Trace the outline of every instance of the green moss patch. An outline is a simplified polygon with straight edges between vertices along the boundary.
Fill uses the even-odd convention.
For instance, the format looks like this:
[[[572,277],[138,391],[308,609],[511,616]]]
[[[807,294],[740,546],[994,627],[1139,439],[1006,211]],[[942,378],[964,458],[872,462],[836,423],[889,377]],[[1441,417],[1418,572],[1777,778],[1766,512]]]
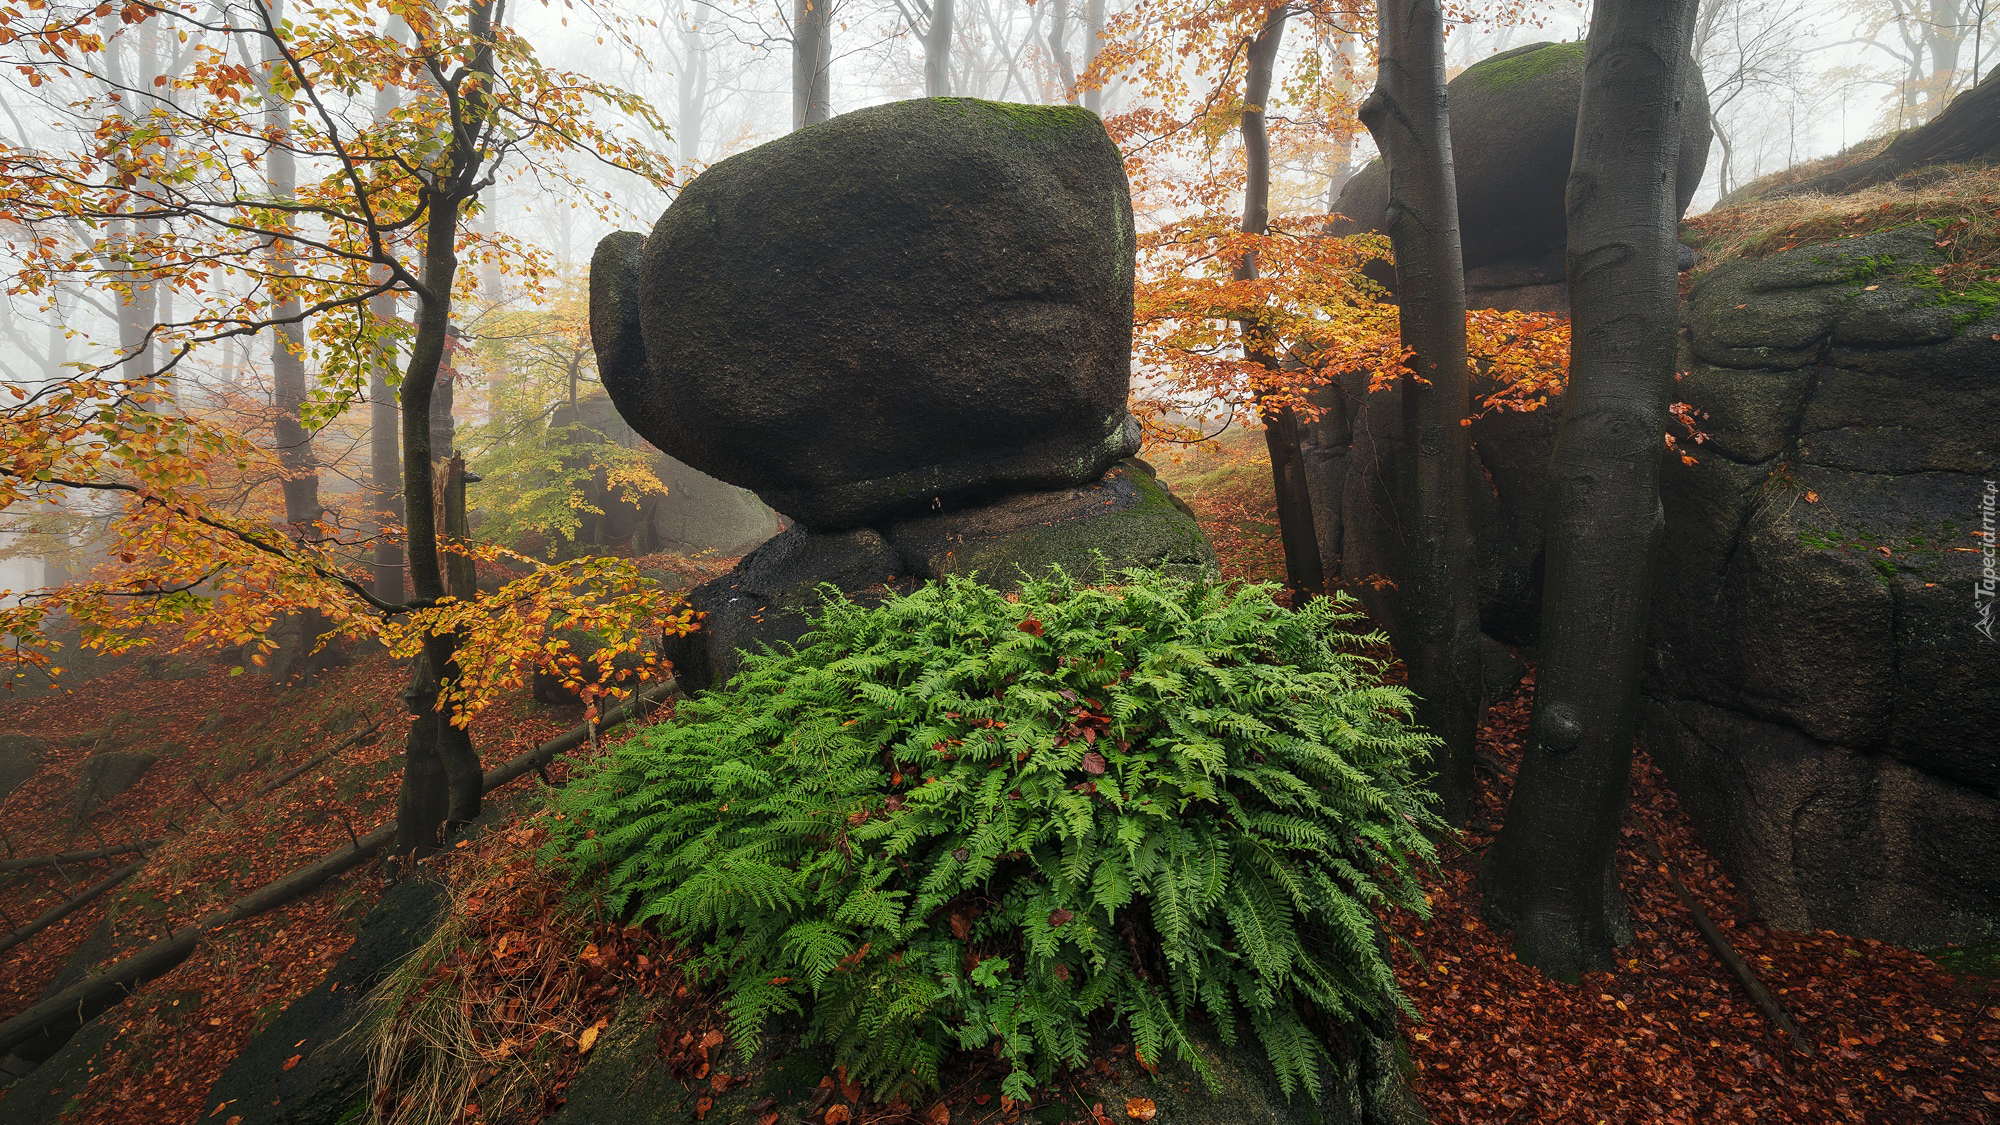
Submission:
[[[1562,67],[1582,63],[1586,56],[1585,44],[1578,42],[1564,42],[1499,55],[1474,65],[1460,75],[1461,80],[1497,90],[1536,80]]]

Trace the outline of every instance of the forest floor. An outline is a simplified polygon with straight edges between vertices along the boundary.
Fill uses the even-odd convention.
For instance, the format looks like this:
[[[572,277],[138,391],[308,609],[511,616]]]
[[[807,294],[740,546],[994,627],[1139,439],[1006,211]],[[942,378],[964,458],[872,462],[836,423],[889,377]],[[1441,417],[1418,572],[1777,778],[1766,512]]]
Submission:
[[[1421,1018],[1407,1025],[1418,1093],[1436,1125],[1528,1125],[1532,1123],[1759,1122],[1975,1125],[2000,1120],[2000,994],[1993,981],[1878,942],[1776,930],[1756,919],[1643,754],[1637,762],[1618,867],[1637,935],[1613,972],[1588,974],[1580,987],[1552,983],[1512,960],[1506,937],[1481,921],[1475,884],[1477,853],[1492,840],[1519,757],[1533,690],[1532,678],[1492,710],[1479,738],[1489,760],[1465,849],[1449,850],[1432,884],[1433,917],[1389,919],[1409,941],[1396,954],[1400,981]],[[101,964],[383,823],[393,812],[402,736],[401,673],[378,654],[332,673],[316,686],[273,695],[267,681],[194,664],[161,681],[126,673],[73,686],[72,694],[0,702],[0,730],[34,734],[53,749],[40,772],[0,804],[0,848],[17,857],[165,836],[139,874],[0,957],[0,1020],[30,1005],[74,956]],[[373,865],[280,909],[231,927],[106,1017],[120,1028],[71,1122],[126,1125],[196,1121],[209,1086],[262,1022],[323,977],[382,884]],[[1255,442],[1236,441],[1157,461],[1163,474],[1203,519],[1233,580],[1272,579],[1280,568],[1267,479]],[[1811,1055],[1794,1052],[1715,959],[1642,840],[1656,845],[1691,894],[1802,1027]],[[0,926],[8,933],[127,862],[122,858],[0,874]],[[486,712],[472,731],[489,768],[575,725],[577,711],[523,703]],[[824,1121],[1004,1123],[1021,1117],[972,1084],[939,1108],[845,1106],[835,1079]],[[74,796],[84,760],[102,749],[154,752],[159,760],[130,791],[78,821]],[[468,879],[496,870],[494,853],[533,834],[519,829],[489,836],[480,861],[458,865]],[[524,813],[539,806],[539,785],[529,779],[497,795],[504,809]],[[262,785],[346,742],[339,752],[275,792],[256,797]],[[502,862],[510,880],[533,879],[533,864]],[[492,926],[522,924],[496,910]],[[1126,1120],[1119,1105],[1098,1121]]]

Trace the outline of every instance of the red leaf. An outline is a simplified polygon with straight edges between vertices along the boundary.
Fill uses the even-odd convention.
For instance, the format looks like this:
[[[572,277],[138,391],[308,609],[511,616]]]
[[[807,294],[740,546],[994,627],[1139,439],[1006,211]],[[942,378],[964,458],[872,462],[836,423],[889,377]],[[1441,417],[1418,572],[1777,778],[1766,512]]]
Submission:
[[[1107,761],[1101,753],[1093,750],[1084,754],[1080,762],[1080,768],[1086,773],[1094,776],[1106,774],[1108,767]]]

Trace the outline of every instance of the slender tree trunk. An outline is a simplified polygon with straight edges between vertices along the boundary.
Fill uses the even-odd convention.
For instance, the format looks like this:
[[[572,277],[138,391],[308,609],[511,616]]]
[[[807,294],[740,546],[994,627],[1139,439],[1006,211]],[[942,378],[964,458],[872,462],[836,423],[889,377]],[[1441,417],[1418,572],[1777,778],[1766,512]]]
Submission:
[[[401,500],[403,485],[401,469],[400,417],[395,393],[390,380],[397,356],[384,349],[371,366],[369,384],[370,422],[370,488],[373,510],[370,517],[375,537],[373,552],[373,583],[375,595],[384,602],[401,603],[405,597],[405,554],[402,544],[391,537],[391,532],[402,525]],[[395,297],[385,293],[369,299],[369,313],[382,329],[397,316]],[[395,108],[399,99],[398,87],[387,83],[376,92],[373,109],[375,120],[384,120]],[[391,25],[400,40],[406,30],[399,20]],[[386,279],[386,272],[377,275],[378,280]]]
[[[955,13],[955,0],[932,0],[929,21],[923,36],[926,97],[943,97],[952,95],[950,73],[950,49],[954,33]]]
[[[1274,490],[1287,574],[1286,582],[1295,606],[1324,593],[1324,573],[1314,523],[1296,413],[1288,402],[1257,392],[1257,410],[1263,423],[1273,474]],[[1250,235],[1267,233],[1269,221],[1270,155],[1266,116],[1276,58],[1290,9],[1282,5],[1270,8],[1264,25],[1249,45],[1246,57],[1246,84],[1240,128],[1246,159],[1246,181],[1241,229]],[[1281,367],[1274,342],[1258,320],[1240,320],[1246,357],[1271,372],[1274,382]],[[1254,252],[1244,254],[1233,275],[1240,282],[1258,277],[1258,264]]]
[[[482,84],[474,81],[463,98],[463,117],[454,131],[446,172],[428,192],[415,336],[401,387],[404,503],[411,583],[416,600],[433,603],[451,593],[439,547],[441,518],[446,514],[434,480],[433,460],[450,451],[433,446],[433,433],[441,412],[448,427],[437,435],[450,441],[447,355],[452,335],[452,291],[458,268],[455,239],[463,205],[473,192],[485,155],[468,143],[483,125]],[[478,816],[483,788],[478,756],[463,728],[451,724],[449,696],[460,676],[457,635],[449,630],[427,633],[404,696],[412,721],[407,743],[405,777],[398,799],[397,852],[420,855],[440,847],[451,829]],[[480,46],[467,66],[477,80],[492,70],[491,27],[494,0],[476,0],[469,14],[469,31]]]
[[[1562,980],[1612,965],[1612,951],[1632,936],[1613,864],[1626,795],[1654,563],[1664,524],[1658,488],[1676,343],[1675,181],[1683,83],[1696,0],[1598,0],[1590,30],[1573,165],[1567,188],[1568,277],[1573,329],[1572,360],[1548,476],[1547,560],[1537,697],[1523,762],[1502,831],[1489,854],[1485,877],[1488,916],[1514,930],[1517,957]]]
[[[157,220],[115,218],[108,223],[112,245],[123,260],[112,263],[125,284],[118,296],[117,322],[121,356],[134,374],[148,377],[159,370],[159,348],[153,333],[157,325],[156,292],[150,276],[152,259],[145,247],[157,230]],[[116,13],[103,17],[104,59],[107,77],[115,87],[151,91],[158,70],[151,40],[151,20],[137,28],[127,28]],[[135,66],[128,68],[126,56],[129,49]]]
[[[824,122],[830,115],[831,11],[834,0],[794,0],[792,25],[793,47],[793,129]]]
[[[1402,635],[1392,638],[1410,671],[1418,721],[1445,743],[1434,762],[1443,815],[1458,824],[1470,809],[1476,729],[1482,694],[1473,551],[1466,489],[1470,462],[1466,423],[1470,396],[1465,333],[1465,293],[1444,73],[1441,6],[1434,0],[1384,0],[1380,5],[1381,46],[1377,85],[1360,114],[1383,153],[1389,170],[1388,226],[1396,261],[1401,341],[1414,352],[1403,386],[1398,488],[1407,555],[1406,582],[1397,595]]]
[[[285,517],[295,536],[317,538],[317,523],[323,514],[318,475],[319,466],[302,415],[307,393],[300,300],[292,288],[292,256],[282,237],[273,239],[267,256],[273,318],[271,367],[274,409],[274,440],[282,477]],[[296,163],[290,147],[292,131],[289,101],[272,93],[270,74],[285,64],[267,41],[260,90],[265,98],[265,131],[270,144],[266,158],[266,174],[272,198],[288,201],[297,195]],[[326,622],[316,610],[294,615],[299,637],[283,667],[274,670],[278,683],[302,685],[310,681],[325,655],[316,650]],[[271,0],[270,17],[275,24],[285,20],[283,0]]]
[[[702,147],[709,64],[704,40],[684,9],[675,15],[680,43],[678,83],[677,125],[675,137],[683,183],[699,160]]]
[[[1047,43],[1061,88],[1061,96],[1068,104],[1076,104],[1078,100],[1075,70],[1069,48],[1069,0],[1051,0],[1051,22]]]
[[[370,416],[370,492],[374,509],[371,520],[376,538],[373,550],[374,593],[383,602],[398,603],[405,598],[405,554],[402,544],[391,537],[391,532],[402,524],[401,497],[403,486],[400,459],[400,417],[395,393],[389,382],[394,356],[383,355],[371,367],[369,386]],[[395,317],[394,299],[385,293],[370,300],[370,313],[383,324]]]
[[[1085,26],[1086,38],[1084,62],[1084,71],[1087,75],[1093,70],[1102,47],[1102,39],[1106,17],[1106,0],[1087,0],[1085,8]],[[1104,88],[1101,83],[1095,83],[1082,92],[1082,104],[1088,111],[1102,115]]]

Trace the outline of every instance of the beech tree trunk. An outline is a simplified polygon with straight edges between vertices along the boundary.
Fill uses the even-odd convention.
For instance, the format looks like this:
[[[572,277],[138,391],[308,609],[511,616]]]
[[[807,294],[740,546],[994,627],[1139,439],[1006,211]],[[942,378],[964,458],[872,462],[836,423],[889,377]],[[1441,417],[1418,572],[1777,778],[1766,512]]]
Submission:
[[[831,9],[834,0],[794,0],[792,25],[793,107],[793,129],[826,121],[830,115]]]
[[[274,294],[271,362],[274,412],[273,437],[282,476],[285,518],[295,537],[318,538],[317,525],[324,511],[321,503],[317,460],[302,416],[307,390],[300,299],[286,288],[293,275],[291,254],[282,239],[274,239],[267,257]],[[297,186],[295,162],[291,149],[291,117],[289,100],[270,96],[269,74],[284,63],[267,41],[264,58],[265,129],[271,144],[266,160],[266,173],[272,197],[283,200],[295,198]],[[320,613],[310,610],[294,615],[299,637],[281,667],[274,669],[277,683],[299,685],[307,684],[333,657],[317,650],[326,623]],[[275,24],[285,19],[283,0],[271,0],[270,17]]]
[[[1514,929],[1516,957],[1558,979],[1575,981],[1583,971],[1611,967],[1613,950],[1632,936],[1614,865],[1628,780],[1654,563],[1664,524],[1658,485],[1674,370],[1677,302],[1675,181],[1683,85],[1697,0],[1597,0],[1589,35],[1573,165],[1567,187],[1567,271],[1573,331],[1571,367],[1548,474],[1547,560],[1536,701],[1523,762],[1503,829],[1487,857],[1485,906],[1492,921]]]
[[[371,366],[369,385],[370,421],[370,474],[371,522],[375,536],[373,552],[373,583],[375,596],[386,603],[401,603],[405,597],[405,553],[401,544],[385,533],[401,525],[402,475],[400,465],[400,419],[395,393],[389,381],[396,357],[385,352]],[[386,292],[369,299],[369,312],[378,325],[386,326],[396,315],[395,299]],[[391,114],[399,101],[399,89],[390,83],[377,90],[373,109],[376,121]],[[399,20],[390,25],[399,38],[403,28]]]
[[[1060,94],[1064,101],[1070,104],[1077,104],[1076,73],[1068,45],[1069,31],[1069,0],[1051,0],[1051,24],[1049,33],[1046,41],[1061,89]]]
[[[1437,0],[1384,0],[1380,5],[1380,58],[1377,84],[1360,113],[1382,152],[1389,171],[1388,228],[1396,259],[1400,339],[1414,353],[1402,390],[1401,441],[1397,477],[1407,561],[1405,586],[1397,592],[1401,634],[1392,639],[1409,669],[1409,686],[1417,696],[1416,719],[1445,743],[1433,762],[1442,814],[1461,824],[1471,806],[1476,729],[1483,695],[1473,548],[1466,490],[1470,461],[1467,421],[1469,404],[1465,293],[1445,83],[1442,10]]]
[[[1257,409],[1264,428],[1273,475],[1275,499],[1286,564],[1286,581],[1294,606],[1325,593],[1324,570],[1315,529],[1296,413],[1288,403],[1257,393]],[[1251,234],[1265,234],[1269,223],[1270,153],[1265,107],[1270,95],[1275,63],[1290,9],[1282,5],[1270,8],[1263,26],[1247,48],[1244,108],[1239,126],[1246,156],[1246,182],[1241,230]],[[1259,321],[1248,319],[1239,322],[1247,358],[1271,371],[1274,379],[1281,366],[1274,341]],[[1255,279],[1259,273],[1254,252],[1245,254],[1233,274],[1238,281]]]
[[[404,512],[413,596],[419,603],[434,602],[452,592],[439,548],[441,509],[432,463],[451,451],[435,449],[432,437],[451,440],[447,354],[453,333],[451,296],[459,264],[454,243],[463,205],[478,192],[486,160],[475,139],[483,127],[482,85],[473,82],[461,96],[465,112],[453,132],[446,172],[426,191],[423,254],[417,296],[416,330],[400,390]],[[402,788],[399,792],[395,846],[398,854],[420,855],[440,848],[453,828],[478,816],[483,788],[478,756],[464,730],[450,723],[449,693],[459,677],[457,634],[446,631],[428,633],[403,697],[411,718]],[[481,79],[492,71],[492,0],[480,0],[469,11],[469,29],[478,47],[468,69]]]
[[[952,92],[950,77],[949,60],[955,20],[955,0],[932,0],[930,17],[923,36],[926,96],[939,97],[950,96]]]
[[[1085,11],[1085,29],[1086,39],[1084,59],[1084,72],[1089,73],[1094,67],[1102,47],[1102,39],[1106,17],[1106,0],[1087,0]],[[1094,85],[1082,92],[1082,105],[1092,113],[1103,114],[1103,85]]]

